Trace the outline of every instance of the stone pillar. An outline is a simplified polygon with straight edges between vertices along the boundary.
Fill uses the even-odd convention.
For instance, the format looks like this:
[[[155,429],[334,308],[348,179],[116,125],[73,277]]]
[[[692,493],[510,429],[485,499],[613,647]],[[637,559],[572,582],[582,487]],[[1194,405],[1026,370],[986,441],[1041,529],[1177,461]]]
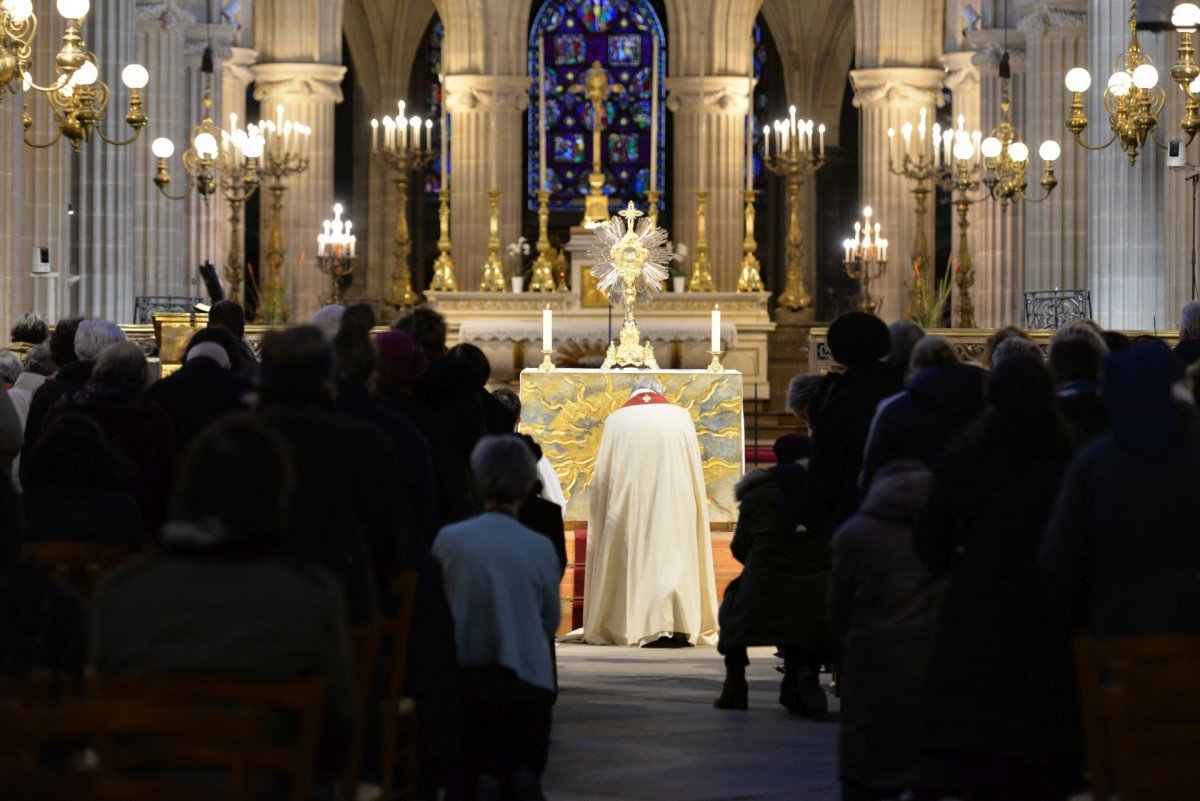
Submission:
[[[0,297],[0,333],[7,333],[16,317],[33,306],[28,277],[32,253],[25,250],[23,235],[24,207],[22,171],[26,148],[21,142],[22,129],[20,97],[6,93],[0,101],[0,137],[11,145],[0,150],[0,196],[8,200],[0,206]]]
[[[1088,24],[1085,0],[1068,0],[1051,3],[1017,0],[1018,9],[1026,12],[1019,24],[1027,40],[1027,122],[1025,133],[1031,154],[1030,193],[1039,192],[1033,180],[1040,179],[1041,160],[1037,156],[1041,143],[1049,138],[1062,144],[1062,156],[1054,166],[1060,184],[1046,203],[1027,205],[1026,289],[1085,288],[1088,277],[1088,162],[1095,157],[1077,145],[1064,127],[1072,99],[1063,82],[1067,70],[1088,64],[1087,43]],[[1107,114],[1092,117],[1086,139],[1095,141],[1108,127]],[[1094,81],[1091,94],[1100,94],[1111,70],[1111,60],[1103,70],[1091,67]]]
[[[170,138],[176,147],[176,154],[170,161],[173,180],[169,190],[177,195],[188,187],[180,156],[189,146],[190,129],[199,122],[198,110],[185,103],[189,93],[183,91],[184,27],[193,20],[191,15],[179,8],[173,0],[139,0],[137,8],[137,58],[153,76],[144,93],[150,119],[133,158],[132,184],[134,209],[133,274],[133,295],[191,295],[189,284],[190,268],[186,243],[188,200],[167,200],[153,182],[157,163],[149,149],[149,143],[160,136]]]
[[[132,322],[134,299],[134,213],[132,176],[135,158],[147,158],[141,137],[136,145],[116,146],[103,142],[95,132],[91,141],[83,145],[78,160],[77,246],[79,257],[79,311],[84,315],[121,323]],[[93,6],[84,28],[85,40],[100,59],[100,78],[108,84],[111,94],[106,116],[100,125],[111,138],[124,140],[133,132],[124,122],[130,91],[121,83],[121,71],[135,59],[135,4],[133,0],[112,0]],[[152,120],[157,110],[147,105],[146,113]],[[151,81],[166,79],[163,75],[151,73]]]
[[[675,184],[672,240],[686,245],[694,253],[697,233],[696,192],[702,188],[708,192],[706,230],[713,275],[717,291],[730,292],[736,290],[744,231],[745,143],[745,117],[749,110],[751,83],[746,77],[675,77],[665,80],[668,91],[667,108],[674,113],[673,135]],[[705,136],[701,152],[701,114],[704,120]],[[706,186],[699,186],[701,159]],[[806,259],[811,264],[811,246]]]
[[[327,281],[315,264],[316,238],[322,220],[329,218],[333,203],[334,105],[342,100],[341,82],[346,71],[344,66],[318,63],[264,63],[252,67],[256,79],[255,98],[260,101],[263,117],[273,116],[276,105],[283,105],[285,119],[295,120],[311,127],[310,159],[307,171],[284,180],[287,190],[284,197],[282,230],[285,253],[284,269],[290,292],[291,321],[306,321],[320,305],[320,297],[326,290]],[[264,260],[271,224],[269,178],[265,176],[259,191],[261,214],[260,239],[263,244],[260,261]],[[301,253],[305,254],[304,265],[297,263]]]
[[[1097,153],[1089,153],[1087,197],[1091,228],[1087,235],[1088,251],[1087,272],[1096,320],[1105,327],[1126,330],[1152,330],[1178,318],[1178,310],[1168,312],[1165,304],[1163,194],[1166,173],[1163,152],[1148,141],[1134,165],[1116,143]],[[1129,39],[1128,5],[1089,0],[1088,15],[1089,68],[1094,80],[1088,95],[1087,112],[1090,124],[1084,135],[1085,142],[1102,143],[1110,137],[1108,113],[1103,105],[1102,92],[1118,54],[1125,50]],[[1160,82],[1166,78],[1171,55],[1165,47],[1168,34],[1142,33],[1138,34],[1144,51],[1160,66]],[[1178,122],[1167,120],[1165,112],[1160,118],[1160,129],[1167,129]],[[1168,93],[1179,91],[1168,84]]]
[[[463,291],[478,291],[481,280],[488,236],[488,192],[492,186],[493,162],[497,185],[500,189],[500,238],[502,248],[519,237],[523,201],[524,110],[528,107],[530,80],[527,76],[460,75],[446,75],[446,105],[452,121],[450,145],[452,205],[451,235],[459,289]],[[424,265],[413,274],[424,274]]]
[[[921,108],[926,109],[931,128],[941,96],[943,70],[908,66],[853,70],[850,75],[855,94],[854,105],[860,109],[861,196],[863,205],[871,205],[892,251],[887,272],[880,280],[872,283],[872,292],[882,300],[878,313],[884,320],[895,320],[902,316],[908,304],[908,294],[902,284],[910,282],[912,245],[916,231],[914,183],[890,172],[888,127],[895,128],[897,142],[900,137],[899,131],[905,122],[918,123]],[[924,231],[932,257],[934,246],[933,196],[931,192]]]

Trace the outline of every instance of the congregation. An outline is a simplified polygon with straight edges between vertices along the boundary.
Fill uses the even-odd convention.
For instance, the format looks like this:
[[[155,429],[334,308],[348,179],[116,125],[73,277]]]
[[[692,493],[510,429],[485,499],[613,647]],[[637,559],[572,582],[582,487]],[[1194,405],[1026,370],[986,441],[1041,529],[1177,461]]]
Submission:
[[[178,372],[150,383],[146,356],[116,325],[98,320],[20,318],[0,361],[0,531],[0,674],[9,682],[40,675],[114,682],[133,676],[204,674],[275,680],[321,679],[323,707],[306,798],[343,798],[360,781],[393,782],[395,739],[380,743],[377,697],[395,690],[414,700],[420,798],[540,798],[557,687],[553,637],[559,622],[559,586],[566,567],[561,490],[534,440],[518,435],[521,399],[506,389],[489,394],[487,358],[470,344],[447,349],[445,321],[428,307],[415,307],[378,335],[370,306],[326,307],[310,325],[271,331],[261,341],[261,361],[245,342],[242,308],[222,300],[192,337]],[[949,343],[904,320],[889,327],[872,314],[844,313],[829,328],[828,345],[841,370],[796,376],[787,398],[804,431],[776,442],[777,465],[744,476],[732,553],[745,567],[721,603],[719,646],[727,670],[717,708],[747,709],[747,647],[776,645],[784,659],[781,704],[816,721],[829,717],[820,672],[833,666],[840,698],[839,767],[844,801],[899,799],[1064,799],[1084,788],[1083,735],[1071,646],[1077,632],[1099,640],[1159,633],[1200,633],[1200,544],[1194,535],[1200,463],[1200,302],[1184,307],[1178,347],[1148,337],[1132,340],[1082,319],[1055,332],[1046,355],[1018,328],[997,330],[980,365],[961,360]],[[106,574],[87,603],[33,558],[29,546],[67,540],[118,549],[131,558]],[[372,652],[363,671],[358,633],[396,615],[409,586],[411,625],[401,686],[389,688]]]

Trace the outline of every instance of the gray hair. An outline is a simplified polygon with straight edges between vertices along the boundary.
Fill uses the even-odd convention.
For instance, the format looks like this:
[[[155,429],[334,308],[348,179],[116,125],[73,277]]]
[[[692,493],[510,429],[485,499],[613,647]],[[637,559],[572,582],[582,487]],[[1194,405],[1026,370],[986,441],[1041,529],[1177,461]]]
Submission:
[[[7,384],[11,384],[15,382],[22,372],[22,366],[20,358],[16,353],[6,350],[0,350],[0,380]]]
[[[651,375],[646,375],[638,378],[635,382],[632,391],[635,392],[639,390],[651,390],[661,395],[665,393],[665,388],[662,382],[657,378]]]
[[[1185,304],[1182,309],[1180,327],[1187,332],[1190,338],[1200,339],[1200,301],[1193,300]]]
[[[76,356],[83,361],[95,361],[103,350],[113,344],[127,341],[125,334],[116,324],[110,322],[97,320],[85,320],[80,322],[75,334],[74,345]]]
[[[1057,343],[1068,341],[1083,340],[1096,347],[1102,355],[1106,355],[1109,351],[1108,347],[1094,323],[1087,320],[1077,320],[1071,322],[1054,332],[1050,341],[1051,349]]]
[[[476,486],[484,501],[506,504],[523,500],[536,480],[536,465],[532,452],[526,443],[514,435],[488,436],[481,439],[471,454],[470,464]]]
[[[909,369],[913,374],[925,368],[958,363],[958,359],[951,345],[945,338],[936,336],[925,336],[915,344],[911,352],[909,364]]]
[[[44,376],[49,376],[53,374],[56,368],[50,349],[44,345],[40,345],[31,349],[26,356],[24,371]]]
[[[123,342],[111,345],[103,350],[97,359],[92,376],[95,381],[114,385],[139,392],[143,390],[148,382],[148,365],[145,355],[137,345],[129,342]]]
[[[926,336],[924,329],[914,321],[907,319],[899,319],[890,324],[888,328],[891,344],[889,353],[885,361],[898,370],[902,371],[908,368],[912,352],[918,342]]]
[[[345,311],[345,307],[337,304],[329,304],[322,307],[313,314],[310,324],[318,328],[327,340],[332,340],[336,335],[340,327],[342,317]]]
[[[1001,342],[995,349],[991,357],[990,364],[993,369],[1006,361],[1018,358],[1026,358],[1035,360],[1040,363],[1044,363],[1044,356],[1040,347],[1031,340],[1020,336],[1013,336]]]
[[[822,376],[816,373],[805,373],[794,376],[788,385],[786,406],[787,410],[798,417],[805,412],[816,394],[822,380]]]

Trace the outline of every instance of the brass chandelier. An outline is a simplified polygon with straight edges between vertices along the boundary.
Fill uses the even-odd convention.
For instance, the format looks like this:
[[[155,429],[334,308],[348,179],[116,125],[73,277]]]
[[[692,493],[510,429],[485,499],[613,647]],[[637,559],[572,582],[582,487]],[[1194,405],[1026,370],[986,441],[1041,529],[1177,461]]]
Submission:
[[[37,28],[37,19],[34,14],[31,0],[1,0],[0,5],[0,90],[7,87],[13,94],[17,91],[19,80],[26,72],[32,56],[32,44]],[[4,95],[0,92],[0,103]]]
[[[999,69],[999,76],[1001,80],[1001,122],[980,145],[982,160],[982,182],[987,187],[990,197],[999,202],[1002,209],[1015,200],[1037,203],[1047,200],[1059,182],[1054,171],[1054,163],[1061,154],[1061,147],[1053,140],[1046,140],[1039,146],[1039,154],[1045,164],[1040,182],[1045,194],[1035,198],[1027,194],[1027,169],[1029,165],[1029,147],[1022,141],[1021,132],[1012,124],[1010,91],[1011,71],[1008,51],[1002,54]]]

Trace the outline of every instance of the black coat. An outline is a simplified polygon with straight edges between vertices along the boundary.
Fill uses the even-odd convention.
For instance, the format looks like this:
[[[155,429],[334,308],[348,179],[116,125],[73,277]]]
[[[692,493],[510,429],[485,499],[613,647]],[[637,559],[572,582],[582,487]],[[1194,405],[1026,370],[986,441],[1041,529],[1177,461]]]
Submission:
[[[1109,425],[1108,413],[1100,393],[1099,386],[1093,382],[1079,381],[1059,386],[1058,393],[1059,408],[1079,443],[1086,443],[1107,432]]]
[[[828,633],[825,618],[825,596],[829,565],[828,532],[811,497],[807,470],[797,463],[749,472],[735,488],[741,508],[731,548],[734,557],[745,566],[741,574],[726,591],[719,613],[720,631],[719,650],[766,645],[795,647],[822,654],[828,649]]]
[[[537,487],[520,506],[517,518],[522,525],[548,538],[554,547],[559,561],[561,570],[565,571],[567,563],[564,522],[561,508],[557,504],[539,497]]]
[[[38,441],[47,415],[52,407],[61,399],[82,389],[91,376],[94,362],[88,361],[77,361],[60,368],[54,376],[43,383],[34,393],[31,400],[24,433],[24,447],[22,453],[22,463]]]
[[[1200,339],[1181,340],[1173,350],[1173,351],[1186,366],[1200,361]]]
[[[980,367],[964,364],[952,364],[926,368],[915,374],[904,392],[879,407],[865,450],[861,482],[862,493],[866,493],[875,474],[882,466],[896,460],[915,460],[927,465],[957,440],[962,431],[977,418],[983,408],[986,373]]]
[[[935,468],[932,491],[914,532],[914,549],[933,574],[947,573],[949,580],[928,668],[922,711],[922,744],[930,751],[949,754],[1047,761],[1073,758],[1077,734],[1069,639],[1048,620],[1049,600],[1040,576],[1037,553],[1070,453],[1065,449],[1038,457],[1018,457],[999,443],[975,436],[943,457]]]
[[[868,433],[879,402],[901,390],[900,377],[892,368],[881,362],[866,362],[847,369],[832,385],[813,424],[812,485],[816,502],[829,516],[834,525],[840,524],[856,511],[858,504],[858,485]]]
[[[177,452],[181,453],[200,431],[219,417],[246,408],[245,399],[251,388],[249,380],[225,369],[214,359],[198,357],[188,361],[173,374],[155,382],[147,389],[146,396],[160,404],[170,417],[176,440]]]

